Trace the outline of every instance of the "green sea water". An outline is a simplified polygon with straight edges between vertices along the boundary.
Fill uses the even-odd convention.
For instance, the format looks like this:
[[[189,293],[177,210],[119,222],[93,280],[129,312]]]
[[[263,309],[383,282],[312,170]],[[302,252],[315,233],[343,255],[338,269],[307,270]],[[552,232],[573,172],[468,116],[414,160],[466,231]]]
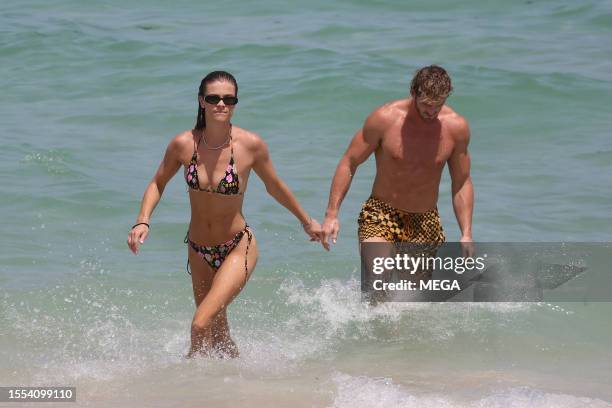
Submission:
[[[229,309],[230,326],[243,356],[237,361],[186,361],[181,358],[188,345],[193,303],[183,240],[190,212],[184,183],[178,176],[170,183],[154,215],[150,237],[136,258],[124,244],[139,207],[140,199],[171,137],[195,124],[197,86],[205,74],[218,68],[232,72],[239,82],[240,100],[233,123],[258,133],[267,141],[276,168],[307,210],[321,220],[335,166],[351,138],[371,110],[390,100],[406,97],[413,72],[424,64],[439,63],[450,72],[455,90],[447,103],[468,119],[471,129],[472,175],[475,187],[474,238],[480,241],[611,241],[612,232],[612,150],[610,105],[612,101],[612,5],[609,1],[411,2],[346,0],[295,3],[276,1],[217,3],[185,1],[79,2],[38,0],[0,3],[0,173],[3,181],[0,199],[0,385],[77,385],[79,404],[94,406],[385,406],[538,407],[611,406],[612,336],[609,304],[389,304],[371,307],[359,301],[359,260],[357,256],[356,217],[372,186],[374,159],[361,166],[342,207],[340,240],[329,254],[305,240],[297,221],[270,197],[257,177],[251,178],[243,212],[257,235],[260,255],[255,275]],[[443,175],[439,205],[448,241],[460,238],[451,203],[449,176]]]

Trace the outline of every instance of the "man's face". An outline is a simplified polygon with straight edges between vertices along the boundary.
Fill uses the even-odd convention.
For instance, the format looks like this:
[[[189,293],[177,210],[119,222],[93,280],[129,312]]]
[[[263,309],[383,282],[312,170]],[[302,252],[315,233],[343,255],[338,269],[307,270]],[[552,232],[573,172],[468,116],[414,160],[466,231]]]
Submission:
[[[430,99],[422,95],[420,95],[415,98],[415,105],[418,112],[422,119],[429,122],[436,120],[439,113],[443,106],[445,102],[446,98],[437,100]]]

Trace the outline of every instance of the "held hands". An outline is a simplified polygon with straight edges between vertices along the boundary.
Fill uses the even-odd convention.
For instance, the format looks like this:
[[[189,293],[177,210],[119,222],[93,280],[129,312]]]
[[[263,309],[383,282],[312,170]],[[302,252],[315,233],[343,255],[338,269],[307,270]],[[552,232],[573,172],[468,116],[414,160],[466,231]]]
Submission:
[[[329,252],[330,246],[328,241],[330,237],[334,245],[337,241],[337,236],[340,228],[339,221],[337,216],[326,216],[322,228],[322,238],[321,242],[324,248]]]
[[[149,224],[145,223],[136,223],[132,228],[129,233],[127,242],[128,246],[133,253],[136,254],[138,253],[139,245],[144,243],[144,241],[147,237],[149,233]]]
[[[309,222],[305,224],[301,224],[304,230],[309,237],[311,242],[319,242],[321,239],[321,226],[316,219],[310,218],[309,217]]]

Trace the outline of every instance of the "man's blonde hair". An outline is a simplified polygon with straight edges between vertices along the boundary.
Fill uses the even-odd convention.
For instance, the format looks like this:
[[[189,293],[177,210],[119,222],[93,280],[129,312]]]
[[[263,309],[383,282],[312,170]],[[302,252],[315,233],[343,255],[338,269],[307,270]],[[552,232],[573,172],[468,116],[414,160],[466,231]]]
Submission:
[[[447,73],[442,67],[435,65],[430,65],[417,70],[411,82],[410,92],[413,97],[424,97],[429,100],[436,101],[440,101],[446,99],[452,91],[451,79]]]

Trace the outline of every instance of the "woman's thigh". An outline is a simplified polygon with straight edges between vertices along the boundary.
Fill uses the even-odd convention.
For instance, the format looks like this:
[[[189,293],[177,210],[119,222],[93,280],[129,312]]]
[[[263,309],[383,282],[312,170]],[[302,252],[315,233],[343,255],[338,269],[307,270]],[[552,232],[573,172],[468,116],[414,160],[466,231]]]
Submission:
[[[196,307],[200,305],[203,300],[210,290],[215,274],[215,273],[208,263],[189,246],[188,247],[188,256],[192,282],[192,286]]]
[[[250,277],[256,265],[258,253],[256,240],[254,236],[249,244],[248,239],[248,234],[245,233],[241,240],[233,250],[227,256],[217,272],[213,274],[212,281],[209,286],[207,278],[209,276],[205,274],[205,283],[201,286],[206,288],[203,300],[200,303],[196,312],[196,316],[199,314],[212,318],[220,311],[224,309],[240,292]],[[245,258],[247,262],[245,270]]]

